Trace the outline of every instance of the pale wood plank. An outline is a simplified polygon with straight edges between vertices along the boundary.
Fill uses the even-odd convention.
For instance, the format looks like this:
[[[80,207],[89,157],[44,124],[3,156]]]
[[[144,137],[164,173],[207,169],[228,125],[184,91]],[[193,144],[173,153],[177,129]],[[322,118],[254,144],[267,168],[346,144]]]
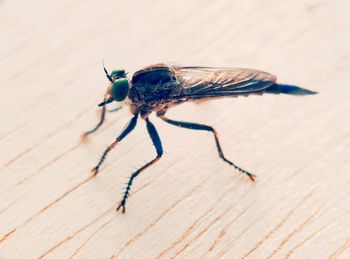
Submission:
[[[38,0],[29,2],[4,0],[0,4],[0,23],[2,38],[0,69],[2,94],[0,132],[0,258],[292,258],[348,258],[350,254],[349,204],[350,200],[349,121],[350,104],[348,98],[350,29],[349,4],[346,0],[326,1],[302,0],[288,2],[275,0],[261,1],[134,1],[59,1],[53,2]],[[130,117],[127,109],[108,116],[106,125],[86,143],[80,143],[79,135],[97,122],[96,105],[104,94],[106,82],[100,64],[102,57],[109,69],[122,66],[131,72],[147,64],[166,61],[189,65],[234,66],[257,68],[277,74],[280,81],[298,84],[319,91],[319,95],[310,97],[270,96],[229,99],[199,105],[185,104],[169,112],[171,118],[205,123],[215,126],[220,134],[225,153],[238,164],[258,174],[258,182],[252,183],[218,160],[212,135],[178,129],[152,118],[162,138],[166,153],[159,163],[136,179],[125,215],[115,213],[116,204],[129,173],[155,155],[143,123],[109,156],[98,177],[92,178],[89,170],[94,166],[104,147],[110,143]]]

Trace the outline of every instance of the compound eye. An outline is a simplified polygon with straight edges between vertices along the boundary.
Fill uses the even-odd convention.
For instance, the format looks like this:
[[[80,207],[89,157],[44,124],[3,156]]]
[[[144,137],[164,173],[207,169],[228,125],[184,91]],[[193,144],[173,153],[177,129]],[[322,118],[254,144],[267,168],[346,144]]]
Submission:
[[[129,85],[128,80],[124,78],[120,78],[120,79],[115,80],[111,88],[111,94],[114,100],[117,101],[122,101],[127,97],[129,89]]]

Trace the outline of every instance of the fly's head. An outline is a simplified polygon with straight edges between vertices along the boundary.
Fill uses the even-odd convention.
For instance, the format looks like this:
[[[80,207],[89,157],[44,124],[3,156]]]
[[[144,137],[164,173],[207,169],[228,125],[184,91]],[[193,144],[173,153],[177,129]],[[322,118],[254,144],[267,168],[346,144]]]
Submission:
[[[115,101],[120,102],[124,101],[127,97],[129,92],[129,82],[126,76],[126,73],[124,69],[113,70],[110,74],[108,72],[104,66],[104,73],[105,72],[106,76],[110,82],[110,83],[107,89],[104,102],[100,103],[99,106],[103,106],[111,102]]]

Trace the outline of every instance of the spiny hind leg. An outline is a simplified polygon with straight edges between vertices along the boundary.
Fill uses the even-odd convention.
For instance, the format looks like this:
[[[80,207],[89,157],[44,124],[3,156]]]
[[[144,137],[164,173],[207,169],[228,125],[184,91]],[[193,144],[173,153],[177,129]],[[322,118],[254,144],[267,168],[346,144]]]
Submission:
[[[207,125],[194,123],[179,121],[172,120],[164,116],[164,112],[158,112],[157,115],[159,117],[164,121],[172,125],[180,127],[189,129],[196,130],[208,131],[213,133],[215,139],[216,145],[219,155],[220,158],[227,163],[232,166],[237,170],[242,173],[246,175],[251,179],[249,180],[255,181],[256,175],[252,174],[238,166],[231,161],[229,160],[225,157],[220,144],[217,131],[212,127]]]

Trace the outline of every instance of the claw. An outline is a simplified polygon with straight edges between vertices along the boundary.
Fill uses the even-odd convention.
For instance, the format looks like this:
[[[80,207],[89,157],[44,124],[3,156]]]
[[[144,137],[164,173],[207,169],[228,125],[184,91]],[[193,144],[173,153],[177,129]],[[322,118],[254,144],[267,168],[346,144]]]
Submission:
[[[117,213],[121,207],[122,208],[122,212],[124,215],[125,211],[125,201],[123,204],[123,201],[121,202],[120,203],[116,209]]]
[[[86,132],[87,133],[83,133],[81,136],[81,142],[84,143],[88,142],[89,138],[88,137],[89,134]]]
[[[257,177],[256,175],[249,173],[247,173],[247,175],[250,179],[251,181],[255,182],[255,181]]]
[[[98,171],[98,167],[96,167],[91,170],[91,171],[93,174],[93,176],[96,176],[97,175],[99,170]]]

